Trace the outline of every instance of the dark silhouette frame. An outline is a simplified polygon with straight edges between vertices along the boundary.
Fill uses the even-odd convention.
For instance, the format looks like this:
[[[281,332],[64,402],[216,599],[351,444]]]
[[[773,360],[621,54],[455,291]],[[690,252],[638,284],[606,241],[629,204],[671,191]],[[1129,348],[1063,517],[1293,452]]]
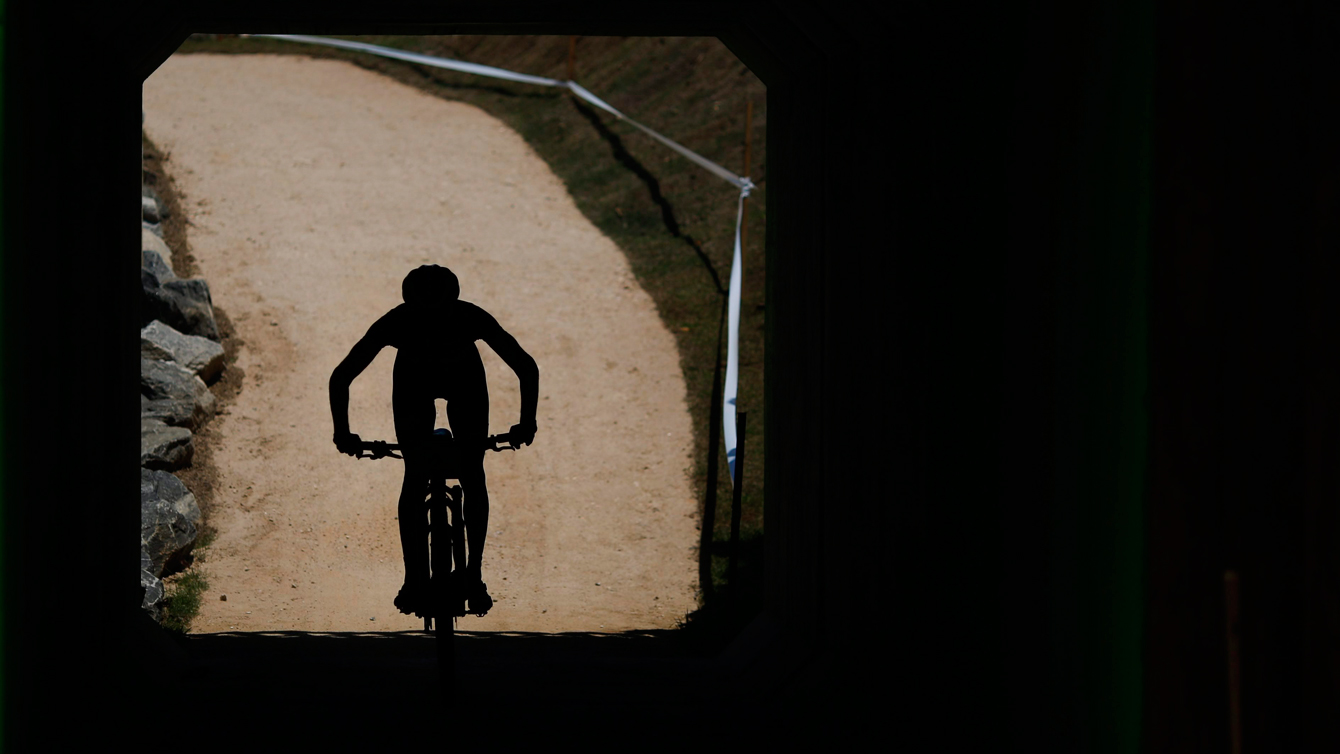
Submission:
[[[913,750],[1105,751],[1135,741],[1152,751],[1224,751],[1228,732],[1221,569],[1242,568],[1244,732],[1255,748],[1337,750],[1337,499],[1340,495],[1340,295],[1336,295],[1337,199],[1335,8],[1320,1],[1207,8],[1189,0],[1075,3],[879,4],[844,0],[788,6],[733,2],[588,3],[266,2],[67,5],[30,0],[5,6],[3,340],[5,737],[12,740],[89,744],[133,737],[141,719],[126,710],[160,690],[129,648],[147,646],[133,573],[133,506],[117,507],[133,487],[131,396],[137,333],[134,268],[139,82],[191,32],[651,34],[717,36],[768,86],[767,578],[766,623],[748,630],[724,665],[759,704],[746,728],[771,731],[808,722],[839,732],[877,723]],[[80,486],[70,486],[70,446],[86,449]],[[79,338],[78,369],[49,369],[72,361],[68,338]],[[1131,231],[1146,212],[1148,235]]]
[[[608,8],[536,10],[525,6],[479,10],[419,6],[405,16],[414,20],[388,23],[386,8],[370,14],[353,6],[309,4],[287,17],[292,10],[259,3],[235,5],[222,12],[157,2],[146,11],[153,19],[139,26],[135,42],[123,47],[101,37],[95,23],[85,27],[79,39],[87,43],[88,60],[110,55],[117,62],[99,70],[98,99],[107,116],[99,120],[102,132],[81,153],[88,171],[111,194],[121,193],[139,180],[138,169],[130,161],[139,141],[136,91],[144,79],[191,33],[200,31],[224,33],[250,32],[363,33],[391,30],[410,33],[537,33],[723,35],[757,59],[772,61],[731,9],[713,10],[699,6],[683,6],[667,19],[632,10],[607,15]],[[135,609],[137,588],[100,563],[119,562],[138,525],[130,511],[108,503],[92,508],[81,556],[64,564],[68,575],[83,571],[99,585],[86,598],[91,613],[113,617],[111,630],[78,639],[93,654],[69,661],[100,689],[114,689],[122,679],[147,678],[126,654],[108,650],[126,644],[146,649],[151,663],[166,662],[167,646]],[[109,395],[130,389],[129,355],[135,352],[136,304],[132,298],[122,298],[115,285],[101,286],[98,281],[126,279],[118,265],[102,265],[110,256],[75,274],[71,286],[94,294],[89,306],[109,313],[95,322],[98,358],[109,365],[106,388]],[[15,710],[35,710],[60,697],[66,687],[20,659],[11,664],[31,692],[13,701]],[[109,419],[102,441],[108,449],[130,448],[130,436],[119,411],[109,399]],[[107,480],[108,501],[117,499],[110,491],[124,486],[116,452],[95,459],[97,477]],[[132,226],[121,228],[109,222],[108,247],[132,246]],[[62,644],[46,627],[15,632],[14,638],[36,640],[55,646]],[[31,29],[59,18],[25,7]],[[19,511],[18,523],[40,528],[41,511]],[[19,260],[8,260],[7,271],[37,272]],[[127,531],[118,544],[99,532]],[[78,130],[91,123],[63,122],[58,128]],[[21,738],[38,735],[38,729],[19,727]],[[34,54],[37,48],[20,46],[13,56]],[[30,609],[42,603],[41,597],[19,603]],[[40,101],[45,95],[31,92]]]

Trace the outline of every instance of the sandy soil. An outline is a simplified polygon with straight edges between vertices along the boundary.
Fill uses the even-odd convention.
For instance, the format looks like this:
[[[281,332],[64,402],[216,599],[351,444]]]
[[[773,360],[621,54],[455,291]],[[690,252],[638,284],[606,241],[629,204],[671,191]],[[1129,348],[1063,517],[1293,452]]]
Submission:
[[[375,319],[400,302],[399,284],[407,270],[424,263],[444,264],[459,274],[463,298],[490,310],[541,365],[539,431],[533,446],[487,459],[493,513],[483,573],[497,604],[488,617],[463,619],[464,630],[610,631],[671,626],[694,606],[696,503],[688,482],[690,422],[675,344],[617,247],[582,216],[558,179],[518,135],[476,107],[438,99],[347,63],[292,56],[173,56],[144,85],[145,130],[165,153],[191,227],[190,243],[200,271],[237,329],[243,390],[228,411],[215,418],[219,440],[212,453],[219,480],[210,516],[219,533],[202,566],[211,586],[194,630],[407,630],[423,625],[391,606],[403,576],[395,509],[402,468],[399,461],[357,461],[334,450],[326,384],[331,371]],[[394,439],[390,405],[392,349],[387,349],[351,387],[351,428],[366,439]],[[493,432],[505,431],[518,417],[517,381],[508,368],[481,343],[491,383]]]

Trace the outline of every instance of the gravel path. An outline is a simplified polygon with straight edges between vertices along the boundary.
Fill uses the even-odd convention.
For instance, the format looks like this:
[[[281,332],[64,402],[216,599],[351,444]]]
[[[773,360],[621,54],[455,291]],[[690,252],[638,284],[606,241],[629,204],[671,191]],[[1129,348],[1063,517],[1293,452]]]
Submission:
[[[675,343],[618,248],[583,217],[561,183],[521,137],[476,107],[438,99],[347,63],[290,56],[177,55],[168,60],[143,86],[147,133],[165,153],[189,221],[192,251],[218,305],[230,315],[242,342],[237,365],[245,374],[240,397],[217,421],[221,440],[213,454],[220,479],[211,520],[220,533],[202,566],[211,585],[194,630],[408,630],[423,626],[391,605],[403,577],[395,510],[402,465],[397,461],[355,461],[333,449],[326,384],[331,371],[375,319],[400,302],[399,283],[408,270],[425,262],[448,265],[461,279],[462,297],[492,312],[541,365],[539,431],[534,445],[515,453],[490,454],[486,465],[493,504],[484,574],[497,603],[488,617],[463,619],[462,629],[513,631],[610,631],[671,626],[694,606],[696,501],[688,482],[690,422]],[[387,349],[351,387],[351,429],[367,439],[394,439],[390,406],[392,349]],[[480,344],[491,385],[493,432],[504,431],[516,420],[519,404],[516,378],[489,349]]]

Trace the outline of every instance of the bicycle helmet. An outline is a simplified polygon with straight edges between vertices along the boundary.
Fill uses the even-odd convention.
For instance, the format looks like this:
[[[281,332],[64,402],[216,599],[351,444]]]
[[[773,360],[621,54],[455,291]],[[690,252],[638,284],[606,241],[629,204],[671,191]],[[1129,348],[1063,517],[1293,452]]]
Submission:
[[[420,266],[407,274],[402,283],[402,297],[405,302],[412,305],[439,305],[454,302],[459,298],[460,289],[458,278],[450,269],[435,264]]]

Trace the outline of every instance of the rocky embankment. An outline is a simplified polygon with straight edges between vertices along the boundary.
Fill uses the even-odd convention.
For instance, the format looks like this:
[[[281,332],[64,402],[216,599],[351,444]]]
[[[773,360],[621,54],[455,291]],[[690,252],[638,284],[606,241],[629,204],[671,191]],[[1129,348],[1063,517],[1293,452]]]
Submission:
[[[142,189],[141,297],[141,585],[145,591],[143,606],[156,619],[161,619],[165,593],[162,579],[185,568],[203,525],[202,512],[195,496],[173,472],[189,467],[195,455],[195,433],[214,416],[216,399],[208,386],[220,379],[226,359],[206,280],[177,276],[173,251],[163,238],[163,222],[169,211],[153,186],[145,182]]]

